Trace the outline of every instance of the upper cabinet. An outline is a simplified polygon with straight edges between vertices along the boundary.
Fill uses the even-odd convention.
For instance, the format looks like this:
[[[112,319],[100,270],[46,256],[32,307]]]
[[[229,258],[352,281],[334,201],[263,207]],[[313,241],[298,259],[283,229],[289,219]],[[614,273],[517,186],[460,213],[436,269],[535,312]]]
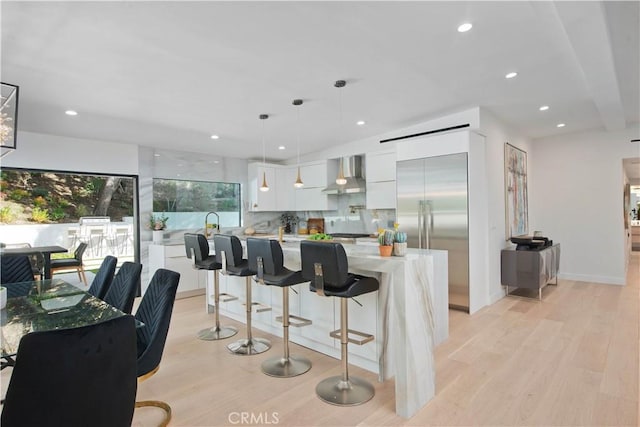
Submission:
[[[391,152],[366,154],[366,180],[369,182],[373,182],[396,181],[396,156],[395,151]]]
[[[336,199],[322,192],[327,185],[329,176],[334,177],[337,172],[334,165],[325,160],[300,164],[300,172],[304,187],[298,189],[293,186],[297,175],[297,166],[287,166],[272,164],[264,164],[262,162],[248,163],[248,178],[249,210],[253,212],[270,211],[311,211],[334,210],[338,207]],[[263,176],[264,171],[269,189],[268,193],[260,191]]]
[[[328,195],[321,191],[328,185],[328,178],[332,170],[330,162],[323,160],[323,161],[301,164],[300,167],[301,178],[305,186],[295,191],[296,203],[296,211],[320,211],[333,210],[337,209],[337,202],[335,198]]]
[[[296,195],[298,191],[293,185],[295,181],[297,172],[297,167],[292,167],[286,166],[275,169],[276,177],[275,183],[276,205],[278,211],[296,211]]]
[[[366,185],[367,189],[366,196],[366,205],[367,209],[396,209],[396,155],[395,151],[367,154],[366,159]]]

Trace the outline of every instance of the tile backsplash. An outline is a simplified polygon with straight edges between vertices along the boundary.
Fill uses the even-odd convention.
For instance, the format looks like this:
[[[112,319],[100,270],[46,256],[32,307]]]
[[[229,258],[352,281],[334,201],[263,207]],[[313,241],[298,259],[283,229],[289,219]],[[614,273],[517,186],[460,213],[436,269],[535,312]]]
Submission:
[[[370,210],[366,209],[366,203],[365,194],[351,194],[338,196],[338,209],[330,211],[298,211],[294,214],[302,219],[315,218],[325,218],[325,233],[362,233],[373,234],[380,228],[392,228],[396,217],[395,209],[384,209]],[[283,212],[246,212],[244,220],[245,227],[252,227],[259,232],[276,232],[281,223],[280,217]]]

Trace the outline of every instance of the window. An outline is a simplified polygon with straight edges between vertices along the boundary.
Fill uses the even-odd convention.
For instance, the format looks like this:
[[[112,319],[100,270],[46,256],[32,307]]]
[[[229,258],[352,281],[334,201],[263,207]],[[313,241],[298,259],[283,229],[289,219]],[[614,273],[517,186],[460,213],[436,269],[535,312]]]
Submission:
[[[207,213],[213,211],[219,215],[220,221],[220,227],[241,227],[241,199],[239,183],[228,183],[164,179],[153,179],[153,213],[164,213],[168,217],[167,226],[171,229],[183,229],[202,228]],[[210,217],[209,222],[216,222],[217,218]]]

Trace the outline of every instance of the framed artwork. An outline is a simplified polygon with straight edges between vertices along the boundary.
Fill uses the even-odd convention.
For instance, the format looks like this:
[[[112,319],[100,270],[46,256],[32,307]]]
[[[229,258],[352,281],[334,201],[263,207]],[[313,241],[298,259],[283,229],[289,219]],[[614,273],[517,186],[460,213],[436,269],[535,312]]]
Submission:
[[[18,95],[19,91],[18,86],[5,83],[0,83],[0,158],[12,150],[16,149],[17,123]]]
[[[506,213],[506,236],[508,241],[513,236],[526,235],[528,232],[528,201],[527,178],[527,153],[508,143],[505,143],[505,191]]]

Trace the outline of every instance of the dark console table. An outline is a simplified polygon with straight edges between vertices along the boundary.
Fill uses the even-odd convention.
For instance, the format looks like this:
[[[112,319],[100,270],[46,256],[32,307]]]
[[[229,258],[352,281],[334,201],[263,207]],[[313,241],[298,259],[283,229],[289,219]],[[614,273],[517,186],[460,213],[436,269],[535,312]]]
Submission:
[[[560,256],[560,245],[556,244],[540,250],[526,250],[504,249],[501,252],[501,284],[506,287],[506,293],[510,296],[510,288],[514,288],[532,290],[538,290],[538,299],[542,299],[542,290],[552,279],[556,279],[554,285],[557,285],[557,276],[559,268]]]

